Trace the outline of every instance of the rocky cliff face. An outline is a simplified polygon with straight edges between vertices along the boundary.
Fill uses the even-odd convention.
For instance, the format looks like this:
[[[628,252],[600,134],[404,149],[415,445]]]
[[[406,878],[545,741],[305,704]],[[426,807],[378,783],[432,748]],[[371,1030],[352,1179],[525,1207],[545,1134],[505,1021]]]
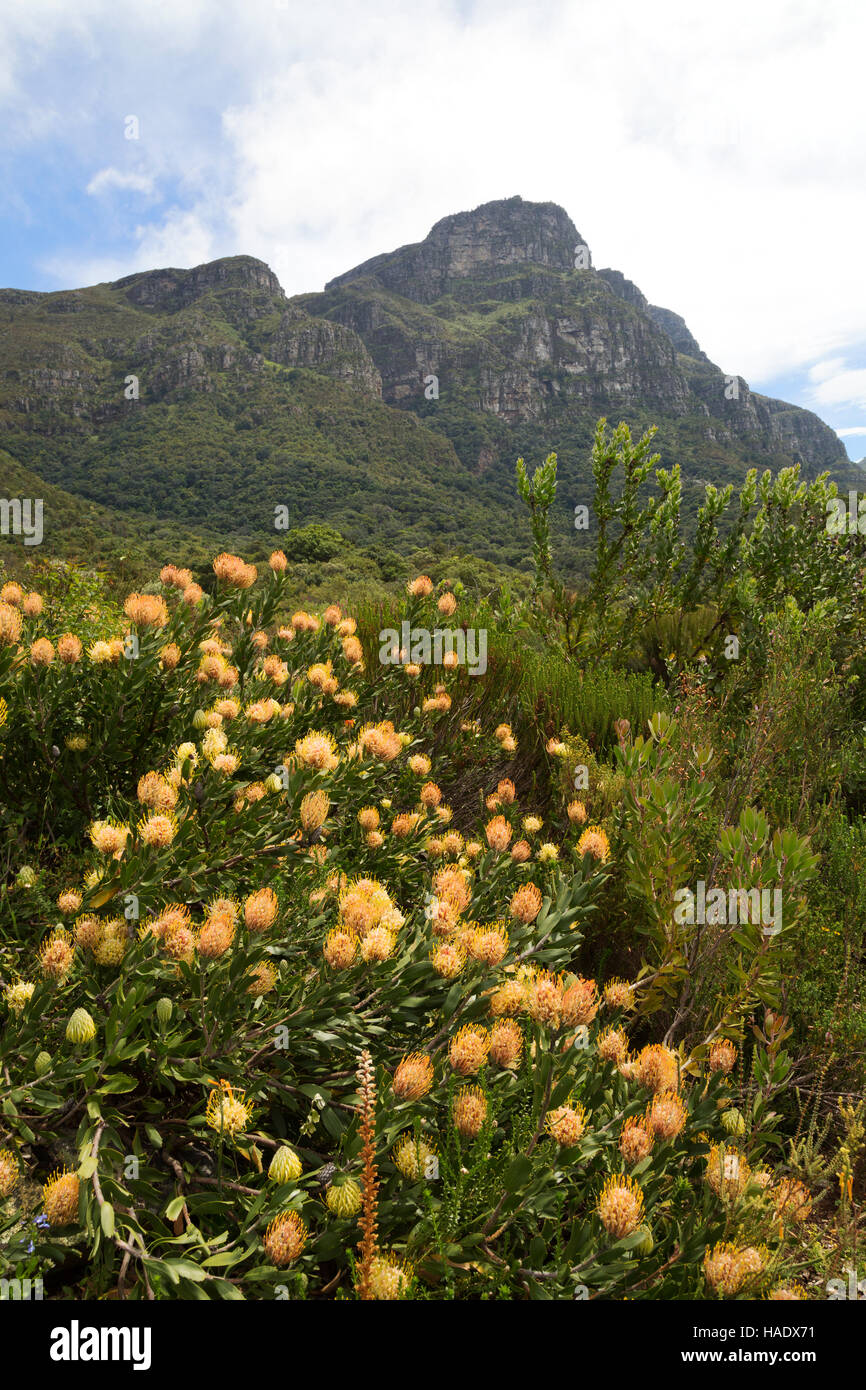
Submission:
[[[735,385],[708,359],[678,313],[649,303],[638,287],[615,269],[594,270],[584,239],[564,210],[551,203],[528,203],[513,197],[441,220],[422,242],[376,257],[330,281],[323,294],[298,298],[306,313],[349,327],[364,341],[381,376],[384,401],[424,412],[434,388],[438,399],[496,417],[509,425],[584,426],[596,415],[647,411],[660,420],[688,421],[690,433],[712,444],[737,443],[751,459],[796,457],[810,473],[846,460],[844,448],[835,433],[809,412],[758,396],[742,380]]]

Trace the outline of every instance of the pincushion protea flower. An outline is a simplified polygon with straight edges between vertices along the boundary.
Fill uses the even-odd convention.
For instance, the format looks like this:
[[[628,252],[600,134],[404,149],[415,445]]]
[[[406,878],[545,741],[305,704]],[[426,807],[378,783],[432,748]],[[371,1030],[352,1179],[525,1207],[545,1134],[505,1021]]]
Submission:
[[[390,958],[393,953],[396,942],[395,934],[386,927],[380,925],[371,928],[362,938],[359,947],[362,958],[369,963],[382,962]]]
[[[330,807],[330,799],[324,791],[317,791],[306,794],[302,799],[300,809],[300,819],[302,827],[306,833],[310,834],[320,829],[326,821]]]
[[[627,1036],[622,1029],[607,1028],[597,1036],[596,1045],[599,1055],[603,1060],[612,1062],[619,1065],[627,1059],[629,1049]]]
[[[7,1198],[18,1184],[20,1177],[19,1167],[14,1154],[10,1149],[2,1149],[0,1153],[0,1198]]]
[[[436,1148],[422,1138],[416,1138],[414,1134],[405,1134],[399,1140],[392,1153],[393,1162],[403,1176],[413,1182],[431,1175],[431,1165],[437,1158]]]
[[[606,833],[600,826],[591,826],[585,829],[578,840],[577,849],[578,854],[582,856],[589,855],[600,863],[606,863],[610,856],[610,844]]]
[[[567,813],[569,821],[574,824],[581,825],[585,824],[587,817],[587,812],[584,803],[578,800],[572,800],[567,807]]]
[[[229,1082],[222,1080],[218,1087],[211,1091],[208,1099],[205,1118],[208,1126],[217,1132],[232,1138],[245,1132],[249,1124],[252,1109],[245,1101],[244,1091],[235,1094]]]
[[[249,931],[258,932],[266,930],[272,926],[277,916],[279,905],[276,893],[269,887],[264,887],[249,895],[246,899],[244,905],[244,920]]]
[[[516,1070],[520,1064],[524,1040],[522,1030],[517,1022],[510,1018],[501,1018],[491,1027],[490,1036],[489,1061],[506,1070]]]
[[[565,1104],[547,1112],[545,1119],[545,1126],[548,1132],[561,1147],[570,1148],[578,1143],[586,1128],[586,1109],[580,1102],[571,1105]]]
[[[431,760],[426,755],[420,754],[414,754],[408,760],[408,767],[415,775],[422,776],[428,776],[432,766]]]
[[[9,581],[0,588],[0,601],[14,607],[16,607],[23,602],[24,592],[20,585],[14,581]]]
[[[633,1164],[644,1158],[651,1152],[654,1141],[654,1135],[649,1126],[646,1117],[631,1116],[624,1123],[619,1142],[619,1150],[626,1162]]]
[[[46,638],[38,638],[30,646],[30,661],[33,666],[47,666],[53,662],[55,655],[55,650],[51,642]]]
[[[711,1044],[708,1061],[708,1068],[712,1072],[730,1073],[735,1064],[737,1056],[737,1050],[734,1044],[728,1039],[722,1039]]]
[[[153,813],[137,825],[137,838],[144,844],[152,848],[160,849],[168,847],[173,841],[177,832],[177,820],[173,812]]]
[[[556,1029],[560,1027],[563,990],[561,981],[550,972],[540,971],[527,981],[526,994],[526,1009],[535,1022],[545,1027]]]
[[[57,648],[57,655],[61,662],[70,665],[75,664],[81,659],[83,648],[80,639],[72,633],[65,633],[58,639]]]
[[[614,977],[606,983],[603,989],[603,995],[606,1005],[611,1008],[620,1008],[626,1010],[632,1010],[635,1006],[635,997],[634,988],[632,984],[618,977]]]
[[[74,889],[65,889],[59,895],[57,899],[57,905],[60,911],[66,914],[71,914],[77,912],[80,908],[82,901],[82,897],[81,893]]]
[[[254,997],[262,997],[274,989],[277,981],[278,975],[276,967],[271,963],[264,961],[258,963],[252,967],[249,984],[246,993]]]
[[[22,1012],[31,999],[36,986],[30,982],[18,981],[6,987],[4,994],[5,1001],[11,1012],[18,1013]]]
[[[533,882],[526,882],[513,895],[510,902],[510,914],[526,925],[532,923],[537,917],[542,905],[542,895],[540,890]]]
[[[596,1016],[599,1006],[596,981],[579,976],[575,981],[565,985],[562,996],[561,1009],[562,1025],[568,1027],[590,1024]]]
[[[124,605],[124,614],[137,626],[162,628],[169,622],[169,612],[164,599],[160,596],[132,593],[126,599]]]
[[[352,930],[345,928],[333,928],[329,933],[323,947],[323,954],[328,965],[334,969],[346,969],[354,962],[357,951],[357,936]]]
[[[248,565],[239,557],[230,553],[223,552],[214,559],[212,566],[217,579],[229,586],[243,590],[250,588],[255,582],[257,575],[256,566]]]
[[[477,927],[470,932],[467,949],[472,958],[490,969],[498,966],[505,958],[508,952],[509,940],[507,927],[503,922],[492,925]]]
[[[425,1053],[414,1052],[403,1056],[395,1071],[392,1085],[394,1093],[398,1100],[417,1100],[428,1094],[433,1085],[434,1069],[432,1058]]]
[[[459,1134],[466,1138],[475,1139],[481,1131],[487,1119],[488,1103],[482,1090],[477,1086],[467,1086],[460,1089],[453,1098],[451,1110],[452,1121]]]
[[[303,1170],[301,1160],[291,1147],[281,1146],[276,1151],[269,1165],[268,1172],[268,1179],[281,1185],[296,1181],[301,1175]]]
[[[462,1026],[451,1040],[449,1048],[449,1058],[452,1068],[460,1075],[472,1075],[485,1066],[488,1056],[490,1040],[487,1030],[479,1026],[466,1024]]]
[[[423,574],[407,582],[406,590],[408,594],[414,597],[424,597],[428,596],[432,593],[434,585],[432,579],[428,576]]]
[[[490,996],[490,1013],[496,1017],[517,1015],[525,1006],[526,1000],[526,986],[522,980],[513,979],[507,981],[492,992]]]
[[[489,847],[498,852],[504,852],[509,846],[512,835],[512,830],[504,816],[500,815],[493,818],[485,827],[485,834]]]
[[[271,1264],[279,1268],[285,1268],[299,1258],[305,1246],[308,1232],[304,1221],[296,1211],[289,1211],[279,1215],[271,1221],[266,1230],[263,1242],[265,1252]]]
[[[471,880],[469,874],[456,866],[450,865],[436,871],[433,877],[432,886],[435,897],[453,904],[459,913],[465,911],[471,900]]]
[[[331,734],[313,731],[296,741],[294,751],[296,758],[305,766],[318,771],[333,771],[339,764],[339,757],[336,743]]]
[[[802,1182],[790,1177],[782,1177],[777,1184],[772,1193],[775,1209],[780,1219],[797,1223],[805,1222],[811,1212],[812,1200],[808,1190]]]
[[[76,1174],[65,1169],[55,1172],[43,1186],[42,1192],[44,1212],[51,1227],[62,1227],[77,1223],[79,1202],[79,1180]]]
[[[20,639],[22,630],[22,616],[18,609],[5,602],[0,602],[0,646],[6,645],[15,646]]]
[[[767,1294],[768,1301],[791,1301],[808,1300],[808,1295],[804,1287],[796,1283],[784,1285],[778,1285]]]
[[[598,1200],[597,1210],[605,1230],[615,1239],[620,1239],[630,1234],[640,1226],[643,1218],[644,1199],[642,1189],[629,1175],[618,1174],[608,1176]]]
[[[445,941],[434,947],[431,953],[431,961],[436,974],[445,979],[452,979],[459,975],[466,962],[466,952],[460,943],[455,941]]]
[[[742,1277],[737,1261],[738,1247],[730,1242],[719,1242],[711,1248],[707,1248],[704,1257],[704,1276],[710,1288],[725,1296],[734,1295],[738,1290],[742,1282]]]
[[[380,821],[380,817],[378,809],[372,806],[366,806],[359,811],[357,817],[358,822],[362,830],[369,832],[378,829]]]
[[[67,976],[74,962],[75,949],[68,932],[62,926],[53,930],[40,949],[39,958],[43,974],[48,978],[60,982]]]
[[[140,778],[137,785],[137,798],[142,804],[160,812],[167,812],[173,810],[177,802],[178,796],[177,789],[168,781],[166,777],[154,771],[150,771]]]
[[[636,1073],[641,1084],[654,1091],[679,1089],[679,1070],[677,1055],[662,1044],[651,1044],[643,1047],[636,1060]]]
[[[713,1192],[724,1199],[736,1200],[747,1187],[750,1179],[750,1169],[746,1160],[736,1149],[717,1144],[711,1146],[707,1160],[706,1179]]]
[[[94,821],[89,828],[89,836],[96,849],[107,855],[115,855],[123,851],[131,831],[127,825],[110,820]]]
[[[655,1094],[647,1112],[647,1123],[655,1137],[666,1140],[672,1139],[681,1133],[685,1126],[687,1115],[686,1107],[678,1093],[672,1089]]]
[[[328,1188],[325,1199],[330,1212],[344,1219],[356,1215],[360,1209],[362,1200],[361,1189],[357,1182],[347,1177],[339,1181],[333,1182]]]

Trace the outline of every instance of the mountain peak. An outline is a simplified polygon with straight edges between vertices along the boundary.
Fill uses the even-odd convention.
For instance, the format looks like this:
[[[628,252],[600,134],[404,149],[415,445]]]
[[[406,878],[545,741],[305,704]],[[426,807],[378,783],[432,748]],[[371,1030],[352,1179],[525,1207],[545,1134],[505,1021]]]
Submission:
[[[513,266],[539,266],[569,271],[574,268],[576,247],[585,244],[567,213],[554,202],[528,202],[517,196],[483,204],[475,209],[447,216],[436,223],[423,241],[375,257],[328,282],[326,290],[363,278],[375,278],[382,286],[420,302],[431,302],[447,293],[451,282]]]

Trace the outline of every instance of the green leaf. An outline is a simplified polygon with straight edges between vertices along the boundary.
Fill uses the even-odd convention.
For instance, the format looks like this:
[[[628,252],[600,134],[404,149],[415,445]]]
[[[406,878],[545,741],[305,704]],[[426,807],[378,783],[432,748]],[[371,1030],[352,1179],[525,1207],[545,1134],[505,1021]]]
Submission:
[[[120,1094],[129,1092],[135,1089],[139,1083],[137,1079],[122,1073],[116,1073],[106,1078],[100,1089],[100,1094]]]
[[[528,1158],[522,1155],[516,1158],[505,1171],[503,1182],[506,1191],[510,1193],[516,1192],[525,1185],[531,1175],[532,1165]]]
[[[100,1218],[102,1230],[106,1238],[110,1239],[114,1236],[115,1226],[114,1208],[110,1203],[106,1202],[101,1206]]]
[[[170,1221],[176,1220],[183,1210],[185,1203],[185,1197],[182,1195],[178,1195],[169,1202],[165,1209],[165,1216]]]

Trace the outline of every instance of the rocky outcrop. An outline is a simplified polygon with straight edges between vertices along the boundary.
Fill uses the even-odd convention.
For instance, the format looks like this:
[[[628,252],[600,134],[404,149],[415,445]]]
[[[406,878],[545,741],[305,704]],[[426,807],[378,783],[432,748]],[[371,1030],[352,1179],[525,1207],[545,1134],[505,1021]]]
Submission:
[[[268,356],[270,360],[291,367],[306,367],[343,380],[381,399],[382,393],[381,377],[368,350],[357,333],[338,323],[307,315],[292,306],[282,316],[276,330],[269,339]]]

